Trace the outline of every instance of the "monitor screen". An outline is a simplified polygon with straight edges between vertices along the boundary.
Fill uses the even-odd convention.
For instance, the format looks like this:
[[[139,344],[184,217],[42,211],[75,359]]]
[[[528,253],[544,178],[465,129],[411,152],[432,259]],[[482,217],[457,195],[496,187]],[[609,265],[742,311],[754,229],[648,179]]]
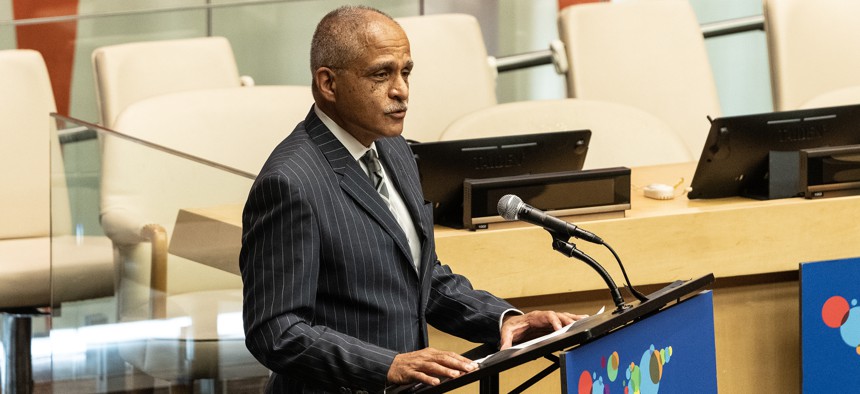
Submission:
[[[770,151],[786,152],[812,148],[860,144],[860,105],[808,109],[719,118],[712,121],[708,136],[695,172],[688,197],[692,199],[742,196],[760,199],[768,198],[769,165],[768,160]]]
[[[465,179],[478,179],[580,170],[583,166],[591,134],[589,130],[554,132],[421,143],[410,144],[418,166],[425,199],[434,203],[434,223],[458,228],[463,226],[463,183]]]

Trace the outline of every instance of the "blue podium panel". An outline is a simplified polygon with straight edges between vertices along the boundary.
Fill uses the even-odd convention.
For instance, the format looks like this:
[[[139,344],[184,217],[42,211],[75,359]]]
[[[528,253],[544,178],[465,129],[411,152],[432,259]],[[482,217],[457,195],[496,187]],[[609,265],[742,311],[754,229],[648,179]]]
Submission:
[[[857,392],[860,388],[860,307],[857,302],[860,297],[860,258],[806,263],[800,265],[802,382],[803,393],[826,393]]]
[[[611,393],[632,394],[681,393],[717,393],[716,367],[714,333],[713,297],[711,291],[707,291],[598,339],[571,350],[562,355],[562,384],[564,392],[570,394],[606,394]]]

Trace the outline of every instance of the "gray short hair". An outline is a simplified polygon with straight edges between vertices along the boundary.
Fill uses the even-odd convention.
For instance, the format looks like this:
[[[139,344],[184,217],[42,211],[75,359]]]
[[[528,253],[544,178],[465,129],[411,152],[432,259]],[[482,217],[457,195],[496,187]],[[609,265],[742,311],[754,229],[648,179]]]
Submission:
[[[312,39],[310,54],[310,63],[312,75],[319,67],[344,68],[360,57],[366,43],[361,40],[364,36],[356,33],[364,28],[368,21],[367,17],[368,13],[375,13],[383,16],[396,23],[393,18],[381,11],[372,7],[357,5],[349,5],[337,8],[324,16],[317,26]]]

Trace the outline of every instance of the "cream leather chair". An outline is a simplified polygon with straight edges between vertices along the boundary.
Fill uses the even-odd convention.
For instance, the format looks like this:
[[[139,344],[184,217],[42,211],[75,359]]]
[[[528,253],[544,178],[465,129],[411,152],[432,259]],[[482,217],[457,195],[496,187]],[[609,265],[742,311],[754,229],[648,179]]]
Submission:
[[[632,0],[621,2],[603,2],[576,5],[564,8],[559,15],[560,40],[565,43],[568,63],[567,84],[569,97],[618,102],[640,108],[661,118],[679,134],[691,152],[701,152],[709,129],[708,115],[716,119],[720,114],[719,99],[700,28],[687,0]]]
[[[73,235],[68,196],[64,193],[66,186],[58,141],[51,140],[50,133],[54,124],[50,114],[56,110],[50,82],[44,60],[38,52],[30,50],[0,50],[0,163],[0,179],[3,185],[0,194],[0,308],[46,307],[51,305],[51,276],[61,277],[75,283],[66,287],[67,281],[55,281],[54,306],[62,302],[110,296],[114,293],[112,251],[105,237]],[[52,221],[54,237],[52,246]]]
[[[3,191],[0,195],[0,276],[0,307],[39,305],[49,305],[50,291],[49,277],[50,255],[50,172],[48,143],[51,120],[49,114],[56,110],[47,71],[41,56],[38,52],[27,50],[0,51],[0,129],[3,141],[0,156]]]
[[[833,90],[822,93],[803,103],[800,108],[804,109],[809,108],[817,108],[839,106],[845,105],[860,104],[860,85],[857,85]]]
[[[123,358],[146,374],[178,384],[188,384],[198,379],[227,379],[251,376],[267,376],[268,371],[254,359],[245,347],[241,316],[242,294],[240,276],[167,253],[179,209],[244,204],[253,179],[223,171],[114,137],[103,137],[103,156],[101,221],[107,235],[113,240],[120,268],[119,315],[123,322],[149,320],[166,321],[187,320],[187,327],[171,334],[148,338],[122,347],[119,352]],[[253,175],[257,173],[272,150],[305,117],[313,102],[309,87],[281,86],[259,86],[186,91],[157,96],[134,103],[119,115],[114,128],[120,133],[188,155],[207,160]],[[214,250],[221,245],[203,245]]]
[[[821,94],[842,88],[860,85],[860,28],[857,19],[860,14],[860,2],[853,0],[765,0],[764,5],[765,28],[768,45],[774,106],[776,110],[790,110],[800,108],[806,102]]]
[[[7,353],[4,357],[8,363],[2,370],[2,392],[29,392],[33,390],[30,348],[32,333],[32,316],[39,315],[38,308],[53,306],[56,313],[64,302],[112,296],[114,291],[112,251],[106,237],[73,235],[65,178],[58,140],[51,138],[54,123],[50,116],[55,110],[55,103],[47,70],[43,58],[38,52],[30,50],[0,50],[0,167],[0,180],[2,187],[0,194],[0,307],[3,329],[0,338]]]
[[[488,107],[496,104],[495,83],[496,72],[492,59],[488,56],[478,21],[473,16],[462,14],[440,14],[422,16],[398,18],[398,22],[407,34],[410,41],[411,55],[416,65],[410,77],[409,111],[405,121],[403,136],[408,139],[424,142],[437,141],[441,133],[448,124],[467,113]]]
[[[240,77],[231,46],[225,37],[203,37],[197,38],[129,43],[102,47],[95,50],[92,55],[92,59],[96,84],[96,93],[100,114],[100,123],[109,128],[113,126],[117,116],[129,105],[140,100],[162,94],[199,89],[237,87],[254,82],[248,77]]]
[[[558,131],[589,129],[592,133],[584,168],[588,169],[621,166],[631,167],[692,161],[693,157],[682,141],[663,121],[637,108],[621,104],[581,99],[560,99],[505,103],[469,114],[452,123],[443,133],[441,139],[447,140]]]

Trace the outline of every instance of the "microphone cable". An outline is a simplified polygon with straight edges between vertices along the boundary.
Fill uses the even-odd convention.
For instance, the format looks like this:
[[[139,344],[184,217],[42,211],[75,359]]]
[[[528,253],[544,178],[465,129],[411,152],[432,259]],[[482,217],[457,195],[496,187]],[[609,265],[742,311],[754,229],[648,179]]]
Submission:
[[[648,298],[637,290],[634,287],[631,283],[624,267],[619,256],[615,251],[607,242],[602,243],[612,254],[616,260],[620,268],[624,278],[627,285],[627,290],[636,298],[641,302],[644,302],[648,300]]]

